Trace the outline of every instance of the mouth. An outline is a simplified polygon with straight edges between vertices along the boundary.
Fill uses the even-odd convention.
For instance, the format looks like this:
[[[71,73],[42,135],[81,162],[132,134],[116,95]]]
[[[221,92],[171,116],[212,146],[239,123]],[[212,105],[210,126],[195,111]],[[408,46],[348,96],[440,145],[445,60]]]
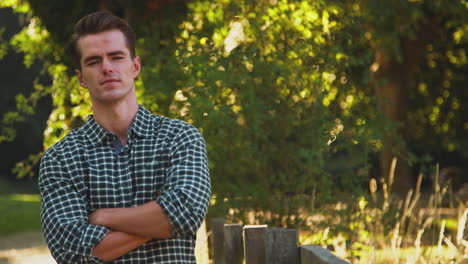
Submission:
[[[110,83],[114,83],[119,82],[121,81],[118,79],[112,78],[108,78],[110,79],[106,79],[100,83],[102,85]]]

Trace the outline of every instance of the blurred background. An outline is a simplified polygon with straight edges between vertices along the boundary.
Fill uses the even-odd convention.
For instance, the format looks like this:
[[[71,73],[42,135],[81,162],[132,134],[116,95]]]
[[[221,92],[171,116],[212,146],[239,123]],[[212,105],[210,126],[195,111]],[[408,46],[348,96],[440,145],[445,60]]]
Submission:
[[[38,0],[0,0],[0,263],[50,263],[41,235],[39,218],[40,202],[37,186],[38,166],[42,153],[72,129],[79,127],[91,112],[87,91],[78,86],[71,57],[67,52],[69,37],[77,20],[90,12],[107,10],[126,19],[137,32],[137,52],[142,62],[142,72],[137,81],[138,102],[156,113],[192,123],[202,131],[208,147],[213,194],[207,219],[221,216],[227,223],[260,224],[299,229],[299,243],[322,245],[341,257],[355,263],[457,263],[468,257],[467,227],[468,185],[468,2],[464,0],[349,0],[294,1],[290,0],[192,0],[147,0],[141,1],[119,0],[80,1]]]

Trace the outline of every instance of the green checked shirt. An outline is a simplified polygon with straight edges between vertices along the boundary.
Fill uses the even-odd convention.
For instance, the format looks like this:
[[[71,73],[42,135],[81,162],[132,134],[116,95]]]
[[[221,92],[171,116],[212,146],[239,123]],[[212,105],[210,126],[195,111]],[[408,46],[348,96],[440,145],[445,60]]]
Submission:
[[[116,136],[103,129],[92,117],[81,127],[72,131],[62,140],[46,151],[41,161],[39,181],[39,186],[42,197],[42,209],[41,214],[43,230],[49,249],[58,263],[101,263],[103,261],[91,255],[92,250],[109,231],[106,227],[88,224],[88,215],[96,209],[103,208],[133,207],[154,200],[162,207],[173,226],[173,239],[154,239],[114,261],[113,263],[195,263],[194,249],[196,232],[205,216],[210,198],[210,182],[205,144],[200,132],[188,123],[152,114],[141,105],[128,134],[128,141],[125,146],[121,146]]]

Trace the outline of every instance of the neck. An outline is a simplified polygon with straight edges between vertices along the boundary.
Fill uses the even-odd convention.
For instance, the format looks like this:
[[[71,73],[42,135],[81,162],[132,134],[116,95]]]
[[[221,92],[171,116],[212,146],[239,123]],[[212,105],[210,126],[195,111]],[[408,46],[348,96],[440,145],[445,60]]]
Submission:
[[[128,131],[138,111],[138,104],[135,97],[135,100],[128,101],[128,100],[122,102],[100,103],[93,102],[92,108],[94,115],[94,120],[101,126],[108,131],[114,134],[119,138],[123,145],[127,144],[128,135]]]

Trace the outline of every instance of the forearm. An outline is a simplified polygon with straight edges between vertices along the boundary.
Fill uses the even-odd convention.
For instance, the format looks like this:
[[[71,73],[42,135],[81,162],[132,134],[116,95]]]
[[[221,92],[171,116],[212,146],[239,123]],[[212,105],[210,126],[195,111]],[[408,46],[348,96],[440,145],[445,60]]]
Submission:
[[[113,230],[119,231],[145,237],[158,238],[170,238],[172,235],[172,225],[159,204],[154,201],[149,202],[136,207],[126,208],[111,208],[99,209],[89,216],[90,223],[107,227]]]
[[[94,247],[92,252],[93,256],[97,257],[105,261],[111,261],[120,257],[124,255],[148,241],[150,238],[135,235],[117,231],[109,231],[105,237]]]

